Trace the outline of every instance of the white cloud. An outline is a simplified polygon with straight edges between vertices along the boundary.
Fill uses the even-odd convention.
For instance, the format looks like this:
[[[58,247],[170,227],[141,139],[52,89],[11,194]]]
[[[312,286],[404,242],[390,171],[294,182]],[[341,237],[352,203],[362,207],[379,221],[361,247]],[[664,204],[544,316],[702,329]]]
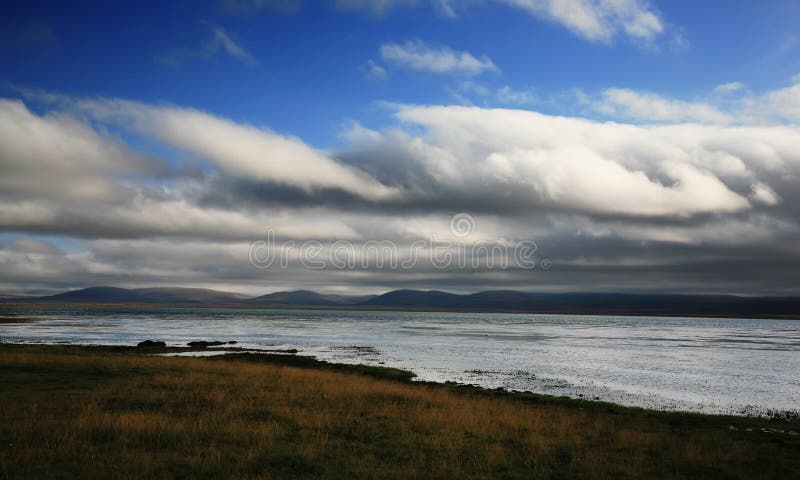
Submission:
[[[718,85],[714,88],[714,92],[722,94],[727,94],[736,92],[742,90],[747,86],[741,82],[729,82],[722,84]]]
[[[647,0],[486,0],[486,3],[500,4],[524,10],[535,17],[553,22],[565,27],[575,34],[590,41],[610,44],[618,35],[624,35],[641,44],[650,45],[666,30],[664,22],[659,14]],[[363,11],[375,16],[384,16],[401,7],[413,7],[421,5],[431,5],[440,16],[448,18],[456,18],[459,14],[459,9],[477,2],[446,0],[335,0],[336,7],[343,10],[356,10]],[[689,43],[680,32],[675,32],[671,39],[674,49],[684,49]]]
[[[742,125],[765,124],[800,124],[800,81],[785,87],[754,94],[745,90],[746,84],[739,82],[730,82],[716,87],[703,98],[691,101],[668,97],[660,94],[623,88],[610,88],[605,90],[596,98],[587,97],[582,101],[577,101],[578,106],[587,107],[610,118],[660,123],[693,122],[709,124],[738,124]]]
[[[768,92],[758,97],[752,98],[748,98],[744,100],[744,115],[761,119],[782,122],[800,123],[800,82],[790,86]]]
[[[467,105],[474,105],[473,97],[477,97],[481,100],[487,100],[492,96],[492,92],[489,88],[482,84],[471,80],[463,80],[455,88],[448,88],[448,92],[451,94],[458,104]]]
[[[523,9],[538,17],[544,18],[563,25],[574,33],[591,41],[606,43],[610,43],[617,34],[623,34],[637,40],[652,41],[664,31],[664,25],[659,16],[646,1],[636,0],[496,0],[509,5]]]
[[[498,72],[499,71],[490,58],[484,55],[477,58],[467,51],[456,51],[446,46],[432,46],[416,39],[402,44],[385,44],[381,46],[380,51],[383,60],[409,69],[439,73],[460,73],[468,75],[476,75],[488,71]]]
[[[221,27],[212,25],[210,28],[210,37],[197,47],[181,47],[169,49],[159,52],[155,55],[155,60],[165,65],[173,67],[177,67],[188,61],[202,60],[208,61],[216,57],[221,53],[224,53],[248,66],[254,67],[258,67],[258,61],[245,48],[235,41],[227,31]]]
[[[378,64],[372,60],[369,60],[367,64],[362,69],[365,75],[368,79],[375,80],[384,80],[388,78],[388,74],[385,68]]]
[[[24,231],[85,237],[193,237],[223,239],[257,238],[268,228],[287,238],[352,238],[356,233],[335,216],[306,209],[302,214],[289,213],[281,207],[251,211],[238,205],[198,205],[198,198],[212,194],[210,181],[221,178],[240,178],[262,185],[265,191],[279,184],[298,188],[311,195],[322,189],[339,189],[368,201],[384,201],[399,197],[400,191],[384,185],[355,167],[345,165],[291,137],[285,137],[266,130],[225,120],[194,110],[152,106],[119,100],[80,101],[51,95],[45,98],[62,103],[69,110],[92,116],[101,131],[112,124],[160,139],[172,147],[189,152],[206,161],[212,168],[206,180],[194,176],[184,177],[152,158],[131,152],[126,145],[101,135],[91,126],[66,113],[34,114],[20,101],[0,99],[0,230]]]
[[[158,162],[132,153],[121,143],[99,133],[70,115],[57,113],[40,116],[32,112],[20,101],[0,99],[0,198],[11,197],[17,200],[46,198],[55,200],[115,203],[129,195],[121,178],[141,174],[157,174],[160,170]]]
[[[668,98],[652,93],[620,88],[612,88],[604,91],[601,100],[594,105],[595,109],[604,114],[625,118],[657,122],[673,122],[694,121],[704,123],[730,123],[734,121],[734,117],[707,103],[701,102],[690,102]]]
[[[497,90],[496,94],[498,102],[505,104],[520,105],[528,105],[536,103],[538,99],[536,95],[533,92],[524,90],[515,90],[506,85]]]
[[[179,196],[187,192],[173,190],[173,198],[141,197],[132,199],[129,203],[112,206],[101,204],[78,204],[43,200],[17,203],[0,201],[0,229],[93,238],[188,238],[212,240],[224,242],[261,239],[269,228],[278,238],[288,239],[314,240],[339,239],[351,240],[358,238],[358,233],[346,223],[344,218],[329,211],[314,209],[261,208],[257,210],[239,209],[234,210],[198,205]]]
[[[618,222],[610,222],[600,227],[590,224],[584,231],[587,235],[610,238],[625,238],[637,241],[649,241],[688,245],[696,245],[700,244],[715,247],[723,246],[727,247],[755,245],[772,241],[774,236],[787,234],[795,235],[799,232],[797,226],[765,215],[751,215],[744,219],[732,218],[716,218],[704,223],[701,228],[691,225],[640,225]],[[652,268],[652,259],[647,263]]]
[[[309,192],[320,189],[339,189],[370,200],[386,199],[398,195],[397,191],[384,185],[357,169],[341,164],[296,138],[281,135],[264,128],[241,124],[196,110],[172,107],[157,107],[139,103],[120,100],[94,100],[78,102],[78,107],[102,120],[115,122],[161,140],[176,148],[190,152],[220,168],[224,173],[297,187]]]
[[[735,212],[749,207],[747,200],[729,189],[716,177],[693,166],[683,163],[662,162],[654,171],[649,172],[628,168],[619,162],[601,155],[589,148],[578,146],[569,146],[540,150],[514,151],[506,153],[495,153],[485,159],[490,170],[499,172],[503,181],[514,181],[515,177],[521,179],[546,201],[587,212],[653,216],[676,215],[689,215],[711,211],[718,212]],[[669,182],[657,181],[657,175],[668,178]]]
[[[220,27],[213,27],[213,32],[215,41],[227,54],[250,66],[256,66],[258,63],[252,55],[245,49],[234,41],[226,31]]]
[[[402,120],[423,125],[430,129],[429,136],[411,141],[421,167],[440,184],[469,190],[489,188],[493,191],[517,192],[529,196],[532,204],[540,202],[552,207],[594,213],[652,216],[689,216],[700,213],[741,211],[751,208],[745,194],[735,192],[712,171],[691,134],[696,133],[712,138],[725,131],[695,129],[690,125],[669,130],[592,122],[586,120],[555,117],[522,111],[460,107],[403,107],[397,114]]]
[[[775,205],[780,202],[780,199],[773,189],[767,185],[761,182],[756,182],[752,187],[752,191],[750,195],[750,198],[759,203],[770,206]]]
[[[434,5],[441,16],[448,18],[456,18],[458,15],[456,5],[459,5],[460,0],[434,0]]]

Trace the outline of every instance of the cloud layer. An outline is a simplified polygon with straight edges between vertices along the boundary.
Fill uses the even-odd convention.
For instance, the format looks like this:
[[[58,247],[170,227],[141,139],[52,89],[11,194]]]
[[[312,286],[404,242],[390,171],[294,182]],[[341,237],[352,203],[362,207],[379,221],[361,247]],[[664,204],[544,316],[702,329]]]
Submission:
[[[119,99],[81,99],[29,92],[27,102],[40,104],[35,110],[19,99],[0,100],[0,229],[5,232],[0,239],[0,284],[56,289],[69,278],[73,284],[113,283],[131,285],[179,283],[256,292],[284,287],[346,288],[375,290],[403,286],[472,290],[480,288],[637,290],[644,284],[670,290],[700,289],[739,292],[791,291],[793,283],[787,281],[799,262],[800,128],[790,124],[744,124],[692,117],[692,122],[672,122],[665,113],[657,124],[633,124],[548,115],[533,111],[471,107],[402,105],[393,107],[394,125],[379,131],[354,123],[345,135],[347,146],[335,152],[321,151],[296,138],[189,108],[147,104]],[[460,211],[474,215],[478,228],[466,241],[537,241],[540,254],[554,264],[550,271],[436,269],[424,263],[413,269],[389,272],[375,268],[345,271],[309,271],[291,263],[286,270],[263,272],[250,266],[246,247],[272,230],[279,241],[319,241],[326,249],[335,241],[389,240],[407,246],[420,239],[451,238],[449,218]],[[138,137],[174,153],[167,159],[135,147]],[[764,110],[779,91],[758,96],[750,111]],[[733,275],[732,269],[746,269],[747,274]]]

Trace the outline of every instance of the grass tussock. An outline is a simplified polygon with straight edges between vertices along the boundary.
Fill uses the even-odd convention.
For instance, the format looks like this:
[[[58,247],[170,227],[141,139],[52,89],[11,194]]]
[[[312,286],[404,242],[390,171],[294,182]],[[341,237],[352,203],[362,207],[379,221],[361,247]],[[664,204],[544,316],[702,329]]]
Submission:
[[[337,366],[275,356],[239,356],[223,359],[148,356],[121,350],[59,347],[0,345],[0,478],[578,478],[790,478],[800,470],[800,438],[787,432],[798,425],[764,420],[651,412],[602,404],[408,382],[398,371],[386,371],[391,378],[377,378],[379,370]]]

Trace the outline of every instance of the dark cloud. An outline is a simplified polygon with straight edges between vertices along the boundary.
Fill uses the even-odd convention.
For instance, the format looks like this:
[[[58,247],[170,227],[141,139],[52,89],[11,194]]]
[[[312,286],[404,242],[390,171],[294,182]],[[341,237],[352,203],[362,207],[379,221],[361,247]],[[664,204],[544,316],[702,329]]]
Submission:
[[[15,241],[0,243],[0,286],[41,290],[97,284],[138,285],[191,285],[259,293],[282,287],[376,292],[392,288],[436,288],[463,291],[496,288],[528,290],[655,291],[761,293],[798,293],[792,277],[799,266],[800,134],[796,127],[682,124],[645,126],[549,116],[525,111],[454,107],[397,107],[398,127],[378,132],[354,124],[347,136],[349,146],[335,153],[317,150],[298,139],[194,110],[111,99],[84,100],[33,94],[30,100],[43,102],[45,114],[36,114],[19,100],[0,100],[0,231],[15,233]],[[286,268],[257,269],[249,263],[250,243],[264,238],[269,229],[280,242],[320,241],[326,250],[336,240],[348,240],[356,247],[370,240],[394,242],[402,251],[418,240],[537,242],[536,260],[546,260],[552,268],[437,268],[427,259],[408,269],[365,268],[312,270],[292,260]],[[105,133],[107,126],[156,141],[186,158],[178,166],[146,154]],[[462,211],[474,216],[475,232],[463,239],[450,232],[450,217]],[[78,240],[81,247],[65,251],[36,237],[43,234]]]

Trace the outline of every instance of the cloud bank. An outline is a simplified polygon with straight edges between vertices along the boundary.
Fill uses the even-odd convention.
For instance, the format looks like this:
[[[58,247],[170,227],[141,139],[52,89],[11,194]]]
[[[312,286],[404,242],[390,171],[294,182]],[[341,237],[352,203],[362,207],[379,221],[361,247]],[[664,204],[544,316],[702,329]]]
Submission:
[[[0,286],[24,285],[38,289],[94,284],[146,285],[175,283],[258,292],[285,287],[337,288],[376,290],[405,286],[472,290],[480,288],[634,290],[644,285],[670,291],[794,292],[791,277],[800,262],[800,193],[800,130],[796,125],[723,121],[699,115],[673,122],[668,108],[657,123],[638,124],[549,115],[534,111],[441,105],[437,106],[402,105],[393,107],[394,125],[378,130],[354,123],[345,135],[346,145],[336,151],[321,151],[297,138],[189,108],[112,99],[82,99],[28,92],[26,100],[0,100],[0,267]],[[478,229],[467,241],[503,239],[513,242],[533,239],[554,267],[546,272],[480,269],[476,271],[437,270],[425,265],[403,271],[367,270],[310,272],[295,265],[272,273],[251,268],[246,247],[271,229],[280,241],[318,241],[328,246],[337,240],[390,240],[404,246],[433,235],[448,239],[449,218],[460,211],[474,215]],[[774,97],[795,91],[789,88],[753,97],[749,112],[768,110]],[[141,149],[138,138],[157,143],[169,158]]]

